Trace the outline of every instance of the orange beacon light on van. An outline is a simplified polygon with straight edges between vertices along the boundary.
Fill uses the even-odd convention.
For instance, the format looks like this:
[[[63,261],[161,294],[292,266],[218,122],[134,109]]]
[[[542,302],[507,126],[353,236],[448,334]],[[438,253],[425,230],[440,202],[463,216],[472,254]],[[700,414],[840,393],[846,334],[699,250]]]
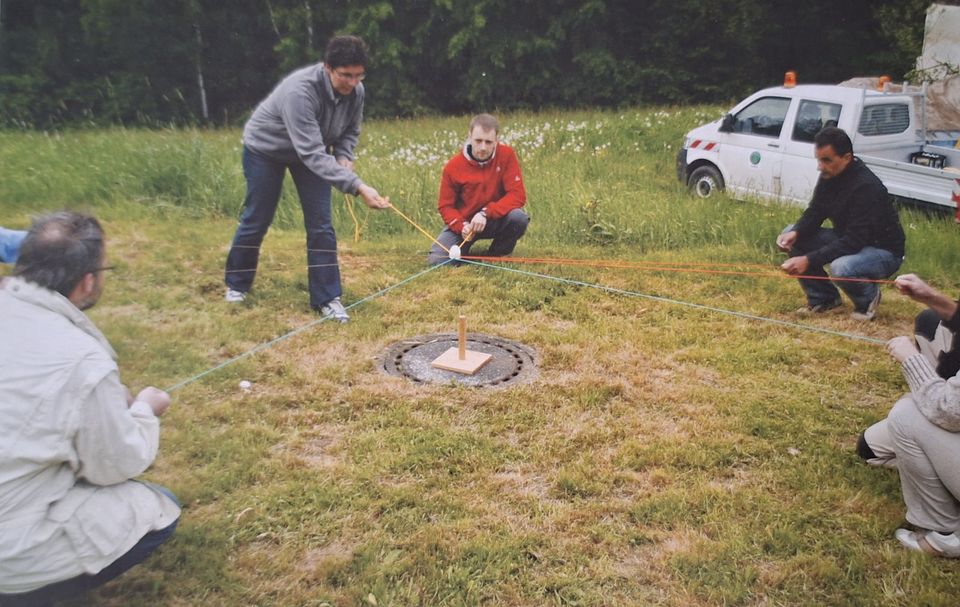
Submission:
[[[796,86],[797,82],[797,75],[795,71],[787,71],[784,76],[783,88],[792,88]]]

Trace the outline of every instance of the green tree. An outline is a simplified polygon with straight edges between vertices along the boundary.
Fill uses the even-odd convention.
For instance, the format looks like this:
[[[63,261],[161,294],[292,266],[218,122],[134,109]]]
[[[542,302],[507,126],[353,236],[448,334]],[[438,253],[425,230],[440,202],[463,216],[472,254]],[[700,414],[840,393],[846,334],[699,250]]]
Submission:
[[[355,33],[365,38],[373,51],[368,90],[370,116],[565,106],[601,106],[731,100],[757,88],[779,82],[787,69],[798,70],[802,82],[835,82],[857,75],[887,73],[898,76],[911,69],[922,40],[925,0],[809,0],[803,3],[787,0],[553,0],[522,3],[499,0],[348,0],[331,4],[316,0],[113,0],[4,0],[0,5],[0,124],[52,125],[82,122],[133,124],[197,123],[234,124],[241,121],[286,72],[320,59],[327,40],[336,33]]]
[[[891,65],[888,73],[893,76],[908,77],[916,65],[916,59],[922,52],[926,10],[930,4],[929,0],[903,0],[899,2],[882,3],[875,8],[874,14],[884,39],[888,42],[890,47],[889,58]]]

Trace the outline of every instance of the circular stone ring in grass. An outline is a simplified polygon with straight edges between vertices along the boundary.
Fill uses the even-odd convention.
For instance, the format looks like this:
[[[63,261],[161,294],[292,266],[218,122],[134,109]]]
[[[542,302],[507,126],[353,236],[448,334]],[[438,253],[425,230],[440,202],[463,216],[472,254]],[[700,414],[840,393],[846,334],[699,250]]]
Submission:
[[[526,345],[506,339],[475,333],[467,333],[466,338],[466,348],[471,351],[491,354],[491,360],[471,375],[435,368],[430,364],[438,357],[452,347],[458,347],[458,336],[454,334],[435,334],[412,337],[395,343],[388,347],[380,361],[380,368],[388,374],[407,378],[418,383],[454,383],[475,387],[504,388],[530,381],[537,376],[535,351]]]

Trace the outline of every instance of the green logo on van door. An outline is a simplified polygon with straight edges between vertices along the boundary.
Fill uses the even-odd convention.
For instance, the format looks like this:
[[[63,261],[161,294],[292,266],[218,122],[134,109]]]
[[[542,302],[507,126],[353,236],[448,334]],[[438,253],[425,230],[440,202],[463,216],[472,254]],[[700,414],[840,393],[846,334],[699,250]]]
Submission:
[[[758,165],[761,159],[761,154],[757,151],[753,151],[755,152],[752,152],[749,159],[752,165]]]

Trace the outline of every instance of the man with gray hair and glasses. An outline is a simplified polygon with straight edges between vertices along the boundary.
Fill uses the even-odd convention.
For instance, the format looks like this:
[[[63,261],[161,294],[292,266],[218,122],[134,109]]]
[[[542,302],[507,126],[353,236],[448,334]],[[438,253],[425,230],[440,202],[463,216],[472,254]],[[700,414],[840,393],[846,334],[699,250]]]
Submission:
[[[113,349],[83,311],[96,304],[103,290],[107,267],[103,230],[94,217],[66,211],[37,218],[23,242],[13,273],[0,287],[0,453],[0,605],[43,605],[100,585],[139,563],[173,534],[181,512],[176,498],[165,488],[134,480],[153,463],[159,447],[159,418],[171,404],[169,394],[151,386],[133,396],[121,382]]]

